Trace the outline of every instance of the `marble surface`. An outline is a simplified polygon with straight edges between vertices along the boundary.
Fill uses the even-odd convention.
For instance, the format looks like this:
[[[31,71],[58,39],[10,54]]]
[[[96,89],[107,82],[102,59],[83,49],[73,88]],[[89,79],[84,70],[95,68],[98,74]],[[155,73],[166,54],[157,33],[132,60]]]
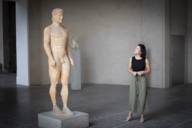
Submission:
[[[74,49],[71,51],[72,55],[75,65],[73,67],[72,65],[71,74],[71,82],[70,80],[71,85],[71,89],[74,90],[81,90],[82,86],[81,85],[81,60],[80,49]]]
[[[63,115],[65,114],[58,115],[52,112],[53,111],[49,111],[47,112],[43,112],[38,114],[38,126],[41,128],[88,128],[89,126],[89,115],[87,113],[75,111],[74,110],[73,115]]]

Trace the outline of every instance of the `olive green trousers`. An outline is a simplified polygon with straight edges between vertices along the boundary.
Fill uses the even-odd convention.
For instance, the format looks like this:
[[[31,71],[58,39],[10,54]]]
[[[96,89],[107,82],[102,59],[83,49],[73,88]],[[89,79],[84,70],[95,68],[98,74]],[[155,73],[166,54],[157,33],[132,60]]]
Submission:
[[[139,114],[144,113],[146,101],[147,91],[147,84],[146,86],[147,82],[146,77],[145,75],[141,76],[132,76],[131,84],[129,88],[129,107],[128,107],[130,112],[134,112],[139,113]]]

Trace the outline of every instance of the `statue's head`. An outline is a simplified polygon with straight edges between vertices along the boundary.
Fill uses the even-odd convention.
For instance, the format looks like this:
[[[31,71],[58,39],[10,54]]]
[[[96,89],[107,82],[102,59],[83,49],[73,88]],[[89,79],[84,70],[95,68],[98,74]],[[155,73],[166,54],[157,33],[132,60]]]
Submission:
[[[52,10],[52,21],[60,23],[62,23],[63,19],[63,9],[57,8],[56,8]]]

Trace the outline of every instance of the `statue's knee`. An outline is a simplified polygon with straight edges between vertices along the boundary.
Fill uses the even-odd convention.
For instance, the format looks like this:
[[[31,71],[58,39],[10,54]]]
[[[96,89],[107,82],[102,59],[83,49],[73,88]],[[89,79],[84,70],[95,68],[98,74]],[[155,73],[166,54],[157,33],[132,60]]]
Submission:
[[[56,87],[55,86],[51,86],[49,90],[50,95],[51,94],[55,94],[56,90]]]
[[[67,86],[68,85],[68,81],[66,80],[61,80],[61,82],[63,86]]]
[[[56,86],[58,84],[58,80],[51,80],[51,86]]]

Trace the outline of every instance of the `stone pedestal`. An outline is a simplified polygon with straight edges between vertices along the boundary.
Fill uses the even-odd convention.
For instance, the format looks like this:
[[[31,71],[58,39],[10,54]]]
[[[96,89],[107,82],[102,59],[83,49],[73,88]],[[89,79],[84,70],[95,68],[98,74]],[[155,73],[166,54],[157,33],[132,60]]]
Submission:
[[[78,48],[79,49],[74,49],[70,52],[72,52],[72,56],[75,64],[76,65],[72,66],[71,75],[71,89],[74,90],[81,90],[81,60],[80,53],[80,49]]]
[[[70,116],[62,115],[57,115],[51,111],[50,112],[46,112],[40,113],[38,115],[38,122],[39,128],[88,128],[89,126],[89,115],[86,113],[76,111],[75,110],[74,115]]]

